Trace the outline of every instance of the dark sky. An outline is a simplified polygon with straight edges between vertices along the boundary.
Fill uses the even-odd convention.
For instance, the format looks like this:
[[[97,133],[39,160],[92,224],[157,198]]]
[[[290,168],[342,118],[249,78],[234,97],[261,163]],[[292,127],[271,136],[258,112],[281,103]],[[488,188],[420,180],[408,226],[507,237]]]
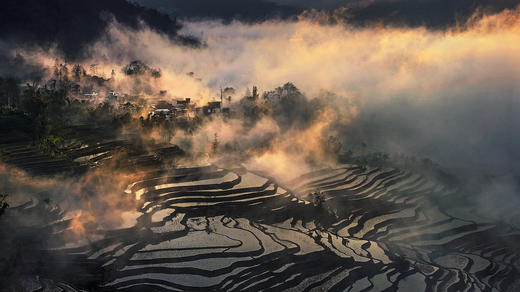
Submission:
[[[425,26],[431,29],[445,29],[457,23],[462,23],[479,8],[486,12],[496,12],[519,5],[520,0],[377,0],[322,0],[318,1],[302,0],[135,0],[93,0],[85,1],[49,0],[2,0],[0,12],[0,40],[7,41],[20,45],[49,46],[57,45],[69,60],[81,57],[84,47],[93,42],[106,31],[107,25],[112,18],[127,26],[138,27],[141,20],[153,29],[167,34],[183,43],[196,44],[198,41],[176,34],[181,25],[175,19],[220,19],[226,22],[237,20],[251,23],[271,19],[295,19],[305,11],[319,9],[327,13],[333,13],[337,19],[346,20],[353,25],[366,26],[381,24],[392,26]],[[346,10],[338,7],[348,6]],[[306,13],[310,17],[316,14]]]
[[[36,46],[46,48],[56,45],[61,49],[69,60],[82,57],[83,48],[98,39],[106,31],[108,23],[113,19],[126,26],[136,28],[140,25],[141,20],[153,29],[185,43],[197,42],[178,35],[177,31],[182,27],[165,14],[161,14],[157,10],[136,6],[124,0],[99,0],[79,1],[57,0],[2,0],[0,12],[0,41],[9,42],[18,46]]]
[[[330,12],[341,7],[348,7],[348,11],[336,12],[336,16],[348,18],[351,23],[358,25],[371,25],[375,23],[382,23],[387,25],[408,26],[426,26],[430,28],[446,28],[466,19],[478,8],[485,12],[497,12],[507,8],[514,8],[519,4],[520,0],[375,0],[371,1],[363,0],[320,0],[316,1],[306,0],[194,0],[187,1],[183,0],[132,0],[141,5],[157,9],[172,16],[183,18],[219,18],[228,21],[235,19],[251,22],[273,18],[290,18],[300,14],[305,10],[316,9]]]
[[[222,19],[226,21],[237,19],[244,21],[252,22],[264,20],[272,18],[287,18],[298,15],[302,11],[301,7],[272,2],[261,0],[192,0],[188,1],[178,0],[132,0],[132,2],[137,3],[143,6],[157,9],[174,17],[195,19],[200,18],[209,19]]]

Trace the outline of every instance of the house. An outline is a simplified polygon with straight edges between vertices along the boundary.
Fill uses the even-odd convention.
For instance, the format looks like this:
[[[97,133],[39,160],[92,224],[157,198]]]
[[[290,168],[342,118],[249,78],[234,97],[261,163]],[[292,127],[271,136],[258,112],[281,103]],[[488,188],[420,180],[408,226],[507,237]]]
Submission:
[[[176,106],[177,108],[181,108],[185,109],[189,107],[191,102],[191,98],[185,98],[185,100],[177,100],[176,102]]]
[[[83,94],[84,97],[87,98],[96,98],[99,94],[97,92],[93,91],[94,92],[88,93]]]
[[[215,113],[220,113],[221,111],[221,101],[215,101],[211,102],[208,102],[208,105],[203,107],[203,113],[207,115]]]
[[[231,112],[229,107],[222,107],[222,102],[220,101],[213,101],[208,103],[206,106],[200,107],[195,108],[197,116],[202,114],[205,115],[219,114],[221,113],[226,116],[230,116]]]
[[[155,109],[150,115],[152,119],[156,119],[160,120],[171,121],[172,119],[172,112],[168,109]]]
[[[96,101],[99,94],[96,92],[95,91],[88,93],[84,93],[76,98],[80,101]]]
[[[157,104],[155,106],[151,106],[154,107],[156,109],[164,109],[173,110],[174,108],[174,106],[170,103],[164,100],[159,100]]]

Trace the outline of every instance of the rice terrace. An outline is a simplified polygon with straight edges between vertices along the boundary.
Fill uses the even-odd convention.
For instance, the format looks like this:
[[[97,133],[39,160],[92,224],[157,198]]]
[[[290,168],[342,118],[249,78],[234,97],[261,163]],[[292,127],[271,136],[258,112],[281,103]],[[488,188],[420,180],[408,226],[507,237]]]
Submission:
[[[388,1],[198,0],[194,1],[158,0],[63,1],[6,0],[0,14],[0,291],[516,291],[520,291],[520,154],[520,10],[519,1]]]

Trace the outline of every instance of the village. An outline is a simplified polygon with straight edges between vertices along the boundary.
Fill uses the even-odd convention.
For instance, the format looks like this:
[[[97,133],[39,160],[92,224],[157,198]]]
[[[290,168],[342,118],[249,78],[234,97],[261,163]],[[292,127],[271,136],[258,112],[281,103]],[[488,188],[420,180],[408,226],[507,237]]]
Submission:
[[[229,117],[231,112],[229,103],[226,107],[222,106],[224,102],[222,97],[220,101],[210,101],[205,105],[199,106],[189,98],[177,99],[171,101],[165,100],[159,100],[155,103],[149,106],[148,118],[167,121],[182,120],[182,119],[187,120],[196,116],[201,117],[201,116],[220,115]]]
[[[231,116],[231,105],[230,98],[225,98],[221,95],[219,100],[208,101],[205,105],[200,106],[189,97],[183,99],[175,98],[168,99],[161,95],[157,98],[152,97],[148,99],[147,111],[147,118],[155,120],[166,121],[172,121],[184,119],[188,120],[197,116],[199,117],[215,115],[221,115],[227,117]],[[98,104],[107,104],[118,107],[127,107],[136,105],[138,97],[125,94],[121,94],[113,90],[105,92],[92,91],[84,93],[73,95],[77,101],[85,103]]]
[[[122,131],[129,131],[136,135],[140,131],[148,131],[156,127],[165,142],[179,130],[191,135],[204,124],[206,120],[221,118],[227,121],[236,120],[246,128],[250,128],[267,115],[284,128],[291,128],[294,123],[305,124],[309,119],[298,114],[302,108],[308,118],[317,110],[292,83],[287,83],[273,90],[260,93],[257,87],[247,88],[244,95],[239,95],[234,88],[229,85],[204,97],[200,96],[192,97],[179,95],[156,86],[143,86],[161,78],[161,71],[134,60],[118,72],[112,68],[110,74],[99,73],[94,63],[87,71],[82,65],[58,64],[54,65],[54,72],[49,79],[26,83],[13,79],[0,80],[0,91],[5,92],[4,97],[0,102],[0,109],[12,121],[8,123],[15,127],[8,127],[10,141],[24,141],[29,140],[38,145],[53,145],[57,137],[65,141],[71,140],[71,128],[84,127],[97,134],[90,134],[85,137],[97,137],[102,140],[113,139]],[[130,83],[122,86],[121,79]],[[191,71],[188,76],[195,78]],[[286,119],[293,116],[297,118]]]
[[[97,72],[97,64],[91,64],[89,72],[80,65],[75,65],[70,68],[68,64],[56,64],[53,78],[39,83],[29,84],[18,83],[13,85],[17,90],[7,96],[6,100],[0,101],[0,105],[7,108],[18,109],[23,108],[28,101],[27,90],[32,89],[38,96],[47,96],[54,99],[66,100],[69,104],[77,103],[90,108],[94,108],[106,106],[123,111],[130,110],[139,111],[145,119],[161,122],[187,121],[196,117],[200,118],[215,115],[229,117],[231,113],[231,97],[234,93],[234,89],[230,87],[220,90],[220,96],[216,95],[208,101],[202,104],[198,104],[190,97],[171,96],[165,89],[157,92],[138,92],[128,93],[119,91],[115,79],[116,74],[114,68],[108,78]],[[146,78],[160,78],[160,70],[152,68],[139,61],[133,61],[122,70],[125,77]]]

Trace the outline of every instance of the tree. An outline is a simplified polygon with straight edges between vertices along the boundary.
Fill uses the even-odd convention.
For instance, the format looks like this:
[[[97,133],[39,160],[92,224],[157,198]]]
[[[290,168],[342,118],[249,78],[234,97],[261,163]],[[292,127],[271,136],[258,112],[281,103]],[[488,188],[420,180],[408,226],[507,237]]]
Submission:
[[[77,82],[81,81],[82,78],[86,76],[86,72],[84,68],[81,65],[77,64],[73,66],[72,71],[74,79]]]
[[[0,105],[6,104],[12,106],[17,105],[15,106],[19,106],[18,102],[19,98],[19,94],[18,80],[15,79],[11,77],[4,78],[0,77]]]
[[[5,211],[9,206],[9,205],[6,201],[6,199],[8,195],[0,193],[0,218],[5,212]]]
[[[229,86],[225,88],[224,89],[223,94],[226,95],[231,96],[229,95],[234,95],[236,93],[234,88],[233,87],[229,87]]]
[[[319,207],[325,202],[325,197],[323,193],[319,190],[316,191],[311,193],[311,197],[313,201],[314,206]]]
[[[129,76],[136,76],[148,74],[152,77],[155,78],[159,78],[161,77],[161,73],[160,69],[151,68],[143,62],[139,60],[134,60],[136,61],[133,61],[128,64],[122,69],[123,73]]]
[[[46,126],[46,116],[45,114],[47,105],[44,101],[40,92],[36,84],[33,83],[32,85],[28,83],[27,87],[24,91],[24,105],[25,109],[28,113],[32,120],[34,124],[33,128],[34,132],[33,140],[39,140],[45,132]]]
[[[98,64],[91,64],[90,66],[90,70],[92,75],[97,75],[97,68]]]
[[[216,132],[214,135],[214,141],[212,143],[212,150],[213,154],[216,154],[218,150],[219,145],[218,136]]]

